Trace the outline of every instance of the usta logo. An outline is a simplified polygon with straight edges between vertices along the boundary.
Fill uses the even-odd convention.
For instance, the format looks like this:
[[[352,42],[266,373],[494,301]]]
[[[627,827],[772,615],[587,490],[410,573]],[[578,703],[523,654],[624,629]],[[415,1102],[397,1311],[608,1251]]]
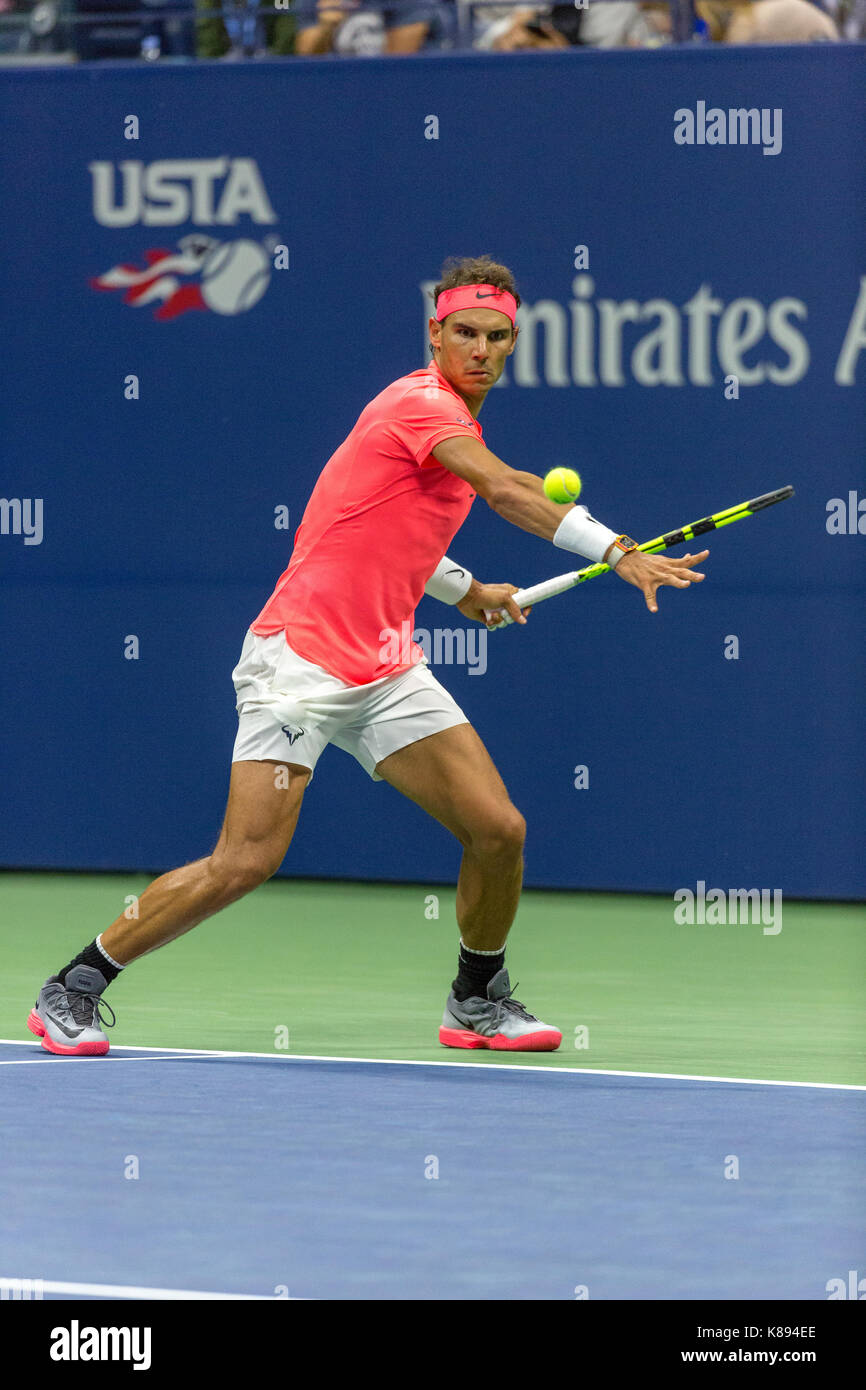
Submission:
[[[190,222],[199,226],[234,226],[243,214],[257,224],[273,225],[278,219],[270,203],[256,160],[249,158],[218,157],[209,159],[166,159],[147,164],[137,160],[95,161],[89,164],[92,181],[94,218],[100,225],[116,228],[142,224],[148,226],[176,226]]]

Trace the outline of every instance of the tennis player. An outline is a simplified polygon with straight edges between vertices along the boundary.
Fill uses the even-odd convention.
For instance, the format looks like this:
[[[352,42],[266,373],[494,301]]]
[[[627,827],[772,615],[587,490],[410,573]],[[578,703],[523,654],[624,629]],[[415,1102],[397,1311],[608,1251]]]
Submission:
[[[538,1051],[557,1049],[562,1033],[534,1016],[514,998],[505,964],[505,945],[521,892],[525,824],[483,744],[454,699],[432,675],[419,646],[398,637],[413,631],[415,607],[425,592],[457,608],[466,619],[485,623],[485,611],[503,610],[518,624],[526,621],[513,599],[514,584],[481,582],[446,553],[478,494],[502,519],[591,562],[604,561],[641,592],[654,613],[660,585],[686,588],[705,577],[694,568],[709,552],[675,558],[641,553],[629,537],[600,523],[581,505],[560,506],[545,498],[541,477],[511,468],[486,448],[477,416],[516,344],[519,297],[510,270],[484,257],[446,262],[429,323],[432,362],[391,383],[367,405],[318,478],[298,530],[290,563],[247,634],[234,675],[239,719],[224,826],[212,854],[157,878],[140,897],[137,917],[120,916],[42,988],[27,1024],[49,1051],[70,1057],[108,1051],[105,989],[130,963],[177,938],[270,878],[285,858],[317,761],[329,743],[353,755],[374,780],[385,780],[446,827],[464,847],[455,900],[460,937],[458,965],[439,1032],[439,1042],[451,1047]]]

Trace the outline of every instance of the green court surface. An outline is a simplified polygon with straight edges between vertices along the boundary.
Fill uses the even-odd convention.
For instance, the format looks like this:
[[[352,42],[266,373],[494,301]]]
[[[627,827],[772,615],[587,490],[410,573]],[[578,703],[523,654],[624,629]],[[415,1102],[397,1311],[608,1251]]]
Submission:
[[[862,905],[785,902],[780,933],[766,936],[759,924],[677,925],[670,897],[527,891],[509,942],[507,963],[517,996],[534,1014],[563,1030],[563,1045],[556,1054],[496,1054],[442,1048],[436,1038],[457,959],[453,887],[274,880],[182,938],[133,964],[106,994],[119,1019],[110,1037],[118,1044],[427,1061],[466,1061],[863,1085],[866,1081],[866,909]],[[25,1022],[39,986],[100,932],[150,880],[146,876],[0,873],[0,1037],[28,1039]]]

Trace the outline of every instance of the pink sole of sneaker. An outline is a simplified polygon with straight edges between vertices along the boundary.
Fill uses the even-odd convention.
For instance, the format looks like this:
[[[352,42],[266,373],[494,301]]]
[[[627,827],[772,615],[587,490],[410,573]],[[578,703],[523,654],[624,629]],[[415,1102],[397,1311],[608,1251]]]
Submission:
[[[439,1042],[445,1046],[469,1049],[485,1048],[492,1050],[527,1051],[553,1051],[558,1049],[562,1040],[562,1034],[556,1030],[546,1030],[526,1035],[518,1039],[510,1039],[501,1033],[489,1038],[470,1030],[451,1029],[443,1026],[439,1031]]]
[[[28,1029],[37,1036],[41,1037],[43,1049],[55,1055],[80,1056],[98,1056],[105,1055],[109,1049],[109,1042],[89,1042],[83,1043],[76,1047],[64,1047],[51,1041],[47,1034],[43,1023],[34,1009],[30,1014],[27,1021]]]

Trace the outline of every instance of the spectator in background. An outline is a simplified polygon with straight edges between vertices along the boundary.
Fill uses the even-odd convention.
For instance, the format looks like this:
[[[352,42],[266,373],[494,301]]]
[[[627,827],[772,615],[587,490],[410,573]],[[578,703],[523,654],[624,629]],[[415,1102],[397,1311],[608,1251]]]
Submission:
[[[11,25],[0,25],[0,54],[11,54],[21,51],[22,33],[15,26]],[[0,0],[0,15],[7,15],[16,10],[16,0]]]
[[[590,4],[583,16],[580,32],[580,43],[604,48],[615,47],[642,47],[650,45],[655,37],[656,31],[644,13],[640,4],[619,0],[613,0],[609,3]]]
[[[551,18],[553,6],[548,5],[534,8],[516,8],[512,6],[498,6],[480,7],[475,13],[476,33],[473,45],[479,49],[498,52],[562,48],[569,46],[569,41],[554,25]]]
[[[400,9],[363,10],[353,13],[359,0],[344,0],[341,7],[335,8],[333,0],[317,0],[317,18],[309,19],[299,16],[299,29],[296,41],[296,53],[308,56],[332,53],[366,56],[414,53],[428,44],[439,46],[446,32],[441,5],[422,0],[414,5],[403,5]]]
[[[829,0],[826,7],[834,18],[841,36],[850,41],[866,40],[866,0]]]
[[[629,0],[608,0],[581,8],[571,4],[549,5],[527,10],[501,7],[478,9],[479,31],[475,41],[476,48],[498,51],[567,48],[571,46],[612,47],[640,47],[651,42],[654,30],[643,14],[640,5]]]
[[[243,32],[244,9],[237,9],[235,14],[225,16],[230,21],[227,29],[221,11],[230,9],[230,0],[196,0],[196,57],[205,58],[264,56],[261,44],[264,40],[265,52],[274,56],[289,56],[295,52],[296,18],[290,11],[278,10],[260,17],[258,28],[250,35]]]
[[[825,42],[838,42],[838,31],[831,17],[806,0],[756,0],[756,3],[738,8],[728,26],[725,39],[728,44],[775,44]]]

